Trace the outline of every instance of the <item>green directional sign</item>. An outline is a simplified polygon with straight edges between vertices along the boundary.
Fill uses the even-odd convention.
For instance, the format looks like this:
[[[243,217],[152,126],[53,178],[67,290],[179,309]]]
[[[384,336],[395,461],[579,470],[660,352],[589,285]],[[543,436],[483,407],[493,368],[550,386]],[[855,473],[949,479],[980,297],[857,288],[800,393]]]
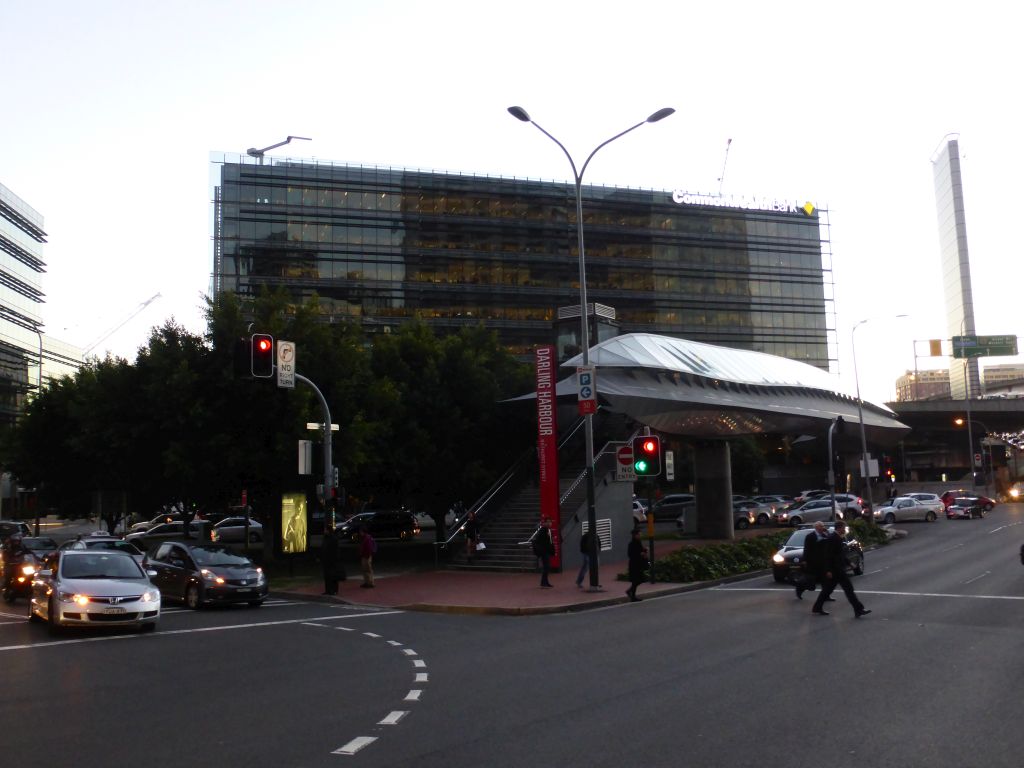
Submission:
[[[968,358],[998,356],[1014,356],[1018,354],[1017,336],[1013,335],[991,335],[989,336],[956,336],[952,337],[953,357],[961,359]]]

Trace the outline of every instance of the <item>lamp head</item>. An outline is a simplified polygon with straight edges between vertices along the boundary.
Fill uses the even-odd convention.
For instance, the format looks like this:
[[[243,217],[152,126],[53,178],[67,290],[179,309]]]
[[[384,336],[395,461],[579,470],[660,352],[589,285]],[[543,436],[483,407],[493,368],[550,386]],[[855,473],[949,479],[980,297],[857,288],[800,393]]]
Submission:
[[[518,106],[513,106],[506,109],[510,114],[517,119],[524,122],[531,122],[531,119],[526,110]]]
[[[675,113],[675,108],[666,107],[661,109],[649,116],[646,120],[647,123],[655,123]]]

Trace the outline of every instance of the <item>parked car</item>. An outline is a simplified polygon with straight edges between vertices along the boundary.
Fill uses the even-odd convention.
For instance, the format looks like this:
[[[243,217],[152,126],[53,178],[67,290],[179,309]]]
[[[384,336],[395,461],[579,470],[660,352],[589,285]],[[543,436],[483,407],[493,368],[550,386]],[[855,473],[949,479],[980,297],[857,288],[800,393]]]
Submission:
[[[854,494],[842,493],[835,493],[835,501],[837,505],[842,512],[845,520],[851,520],[862,515],[864,511],[864,502],[863,498]],[[830,498],[828,495],[821,498]]]
[[[931,505],[908,496],[901,496],[886,502],[874,510],[874,519],[887,525],[908,520],[922,520],[930,523],[938,517]]]
[[[123,553],[107,550],[64,550],[48,557],[44,568],[36,573],[31,587],[32,593],[29,609],[29,621],[48,621],[51,632],[57,633],[64,626],[89,627],[135,627],[143,631],[154,630],[160,615],[161,605],[160,592],[150,581],[150,577],[133,558]]]
[[[946,509],[946,515],[947,519],[962,519],[983,518],[987,513],[986,507],[982,501],[982,497],[956,497]]]
[[[997,502],[985,496],[961,489],[947,491],[942,494],[941,498],[947,508],[961,498],[973,498],[977,499],[980,505],[984,507],[985,511],[992,511]]]
[[[793,575],[802,569],[803,548],[806,536],[813,531],[813,526],[803,526],[793,533],[778,551],[772,556],[772,570],[775,581],[780,582],[790,580]],[[844,543],[844,552],[846,556],[847,572],[853,575],[862,575],[864,567],[864,552],[863,547],[851,531],[847,531]],[[828,530],[830,534],[834,529],[830,526]]]
[[[830,495],[830,491],[827,489],[813,489],[801,491],[795,498],[794,501],[798,503],[825,496]]]
[[[829,522],[833,519],[833,515],[838,519],[843,519],[843,514],[838,504],[833,504],[830,498],[822,498],[820,499],[813,499],[803,502],[797,502],[777,512],[774,517],[774,522],[779,525],[799,526],[806,523],[821,522]]]
[[[945,509],[945,505],[940,496],[934,493],[918,492],[907,492],[904,496],[910,497],[929,506],[938,515],[942,514]]]
[[[415,512],[414,515],[416,521],[421,530],[432,530],[436,529],[436,522],[433,516],[425,512]],[[445,515],[444,521],[446,530],[450,530],[457,520],[456,513],[450,508]]]
[[[366,525],[371,536],[377,540],[410,540],[419,535],[420,529],[413,514],[406,510],[377,510],[354,515],[337,526],[338,535],[342,539],[356,540],[361,526]]]
[[[246,517],[227,517],[212,526],[210,530],[210,539],[214,542],[244,542],[246,534]],[[258,543],[263,541],[263,532],[262,525],[256,520],[249,518],[248,523],[248,543]]]
[[[14,534],[22,535],[24,537],[31,536],[31,532],[28,526],[23,521],[0,520],[0,544],[10,536]]]
[[[60,552],[70,550],[81,551],[86,549],[117,551],[125,553],[133,557],[141,565],[145,553],[134,544],[118,537],[100,532],[95,532],[87,536],[82,536],[63,543],[59,548]]]
[[[124,540],[130,542],[140,549],[146,551],[155,544],[168,540],[192,537],[197,539],[201,537],[205,521],[196,521],[189,524],[188,536],[186,536],[185,524],[181,522],[162,523],[144,531],[128,534]]]
[[[733,509],[734,529],[745,529],[755,524],[756,518],[752,508],[746,508],[734,505]],[[676,525],[680,532],[693,532],[697,529],[692,519],[696,512],[695,508],[682,513],[676,520]],[[690,520],[689,525],[687,523],[689,515]]]
[[[632,499],[632,513],[634,521],[637,524],[646,523],[647,519],[646,510],[646,506],[638,499]]]
[[[746,498],[739,501],[734,501],[734,508],[744,510],[748,510],[753,514],[754,522],[759,525],[765,525],[771,522],[774,514],[774,509],[771,505],[756,501],[755,499]]]
[[[655,521],[666,519],[675,519],[685,512],[696,512],[696,498],[694,494],[684,493],[672,493],[664,496],[653,504],[652,511]]]
[[[183,601],[190,609],[198,609],[207,605],[243,602],[252,607],[259,607],[267,596],[269,588],[265,574],[249,558],[235,552],[226,545],[206,543],[163,542],[145,559],[145,566],[155,572],[153,581],[165,599]]]

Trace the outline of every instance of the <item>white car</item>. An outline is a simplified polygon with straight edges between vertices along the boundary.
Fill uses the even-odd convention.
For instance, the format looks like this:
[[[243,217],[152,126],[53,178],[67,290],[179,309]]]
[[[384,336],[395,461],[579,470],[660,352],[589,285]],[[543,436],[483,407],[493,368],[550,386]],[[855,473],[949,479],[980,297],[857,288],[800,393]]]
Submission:
[[[934,493],[918,492],[910,492],[902,495],[912,498],[929,506],[938,515],[944,514],[945,509],[945,504],[939,495]]]
[[[646,507],[639,499],[633,499],[632,504],[632,514],[635,523],[646,523],[647,521]]]
[[[436,528],[436,523],[433,516],[425,512],[416,512],[414,516],[421,531],[424,530],[432,530]],[[446,514],[444,520],[446,530],[450,530],[457,520],[457,516],[453,510],[449,509]]]
[[[891,524],[908,520],[922,520],[929,522],[936,520],[938,515],[933,505],[918,500],[909,496],[902,496],[891,500],[884,505],[877,508],[874,512],[875,519],[885,524]]]
[[[806,523],[819,522],[829,522],[834,519],[844,519],[843,513],[838,503],[833,504],[830,498],[823,498],[795,503],[775,512],[774,520],[777,525],[788,525],[796,527]]]
[[[160,591],[150,582],[150,575],[130,555],[110,550],[66,550],[48,559],[46,564],[56,569],[45,568],[37,572],[33,581],[29,612],[29,621],[48,621],[52,633],[59,632],[62,627],[115,627],[132,626],[144,631],[155,630],[161,608]]]

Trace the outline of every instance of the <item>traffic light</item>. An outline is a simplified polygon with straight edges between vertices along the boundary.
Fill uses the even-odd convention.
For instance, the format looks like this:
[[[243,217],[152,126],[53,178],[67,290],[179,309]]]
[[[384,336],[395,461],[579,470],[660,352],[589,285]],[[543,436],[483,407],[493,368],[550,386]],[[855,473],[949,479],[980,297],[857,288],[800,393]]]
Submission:
[[[632,442],[634,471],[637,476],[656,476],[661,474],[661,445],[659,437],[651,435],[634,437]]]
[[[274,352],[274,340],[271,335],[258,333],[251,336],[251,373],[254,378],[271,378],[274,374],[275,357]]]

